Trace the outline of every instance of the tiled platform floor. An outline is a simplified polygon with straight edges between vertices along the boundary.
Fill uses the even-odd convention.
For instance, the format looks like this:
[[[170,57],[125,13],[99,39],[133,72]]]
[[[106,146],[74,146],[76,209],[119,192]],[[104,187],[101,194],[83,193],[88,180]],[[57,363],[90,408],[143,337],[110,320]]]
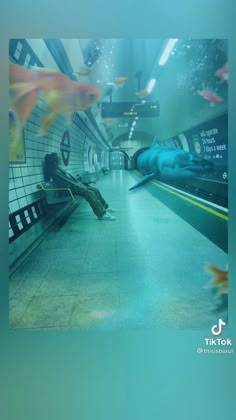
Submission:
[[[61,328],[111,330],[121,328],[148,328],[157,326],[165,328],[181,329],[209,328],[218,318],[214,312],[215,302],[211,290],[205,287],[213,277],[205,268],[206,264],[216,261],[219,267],[225,267],[227,263],[227,255],[168,208],[142,188],[129,193],[128,188],[135,183],[136,176],[126,171],[113,171],[96,184],[106,199],[116,210],[117,221],[98,221],[87,203],[83,201],[62,227],[54,229],[11,278],[9,284],[9,324],[11,329],[34,329]]]

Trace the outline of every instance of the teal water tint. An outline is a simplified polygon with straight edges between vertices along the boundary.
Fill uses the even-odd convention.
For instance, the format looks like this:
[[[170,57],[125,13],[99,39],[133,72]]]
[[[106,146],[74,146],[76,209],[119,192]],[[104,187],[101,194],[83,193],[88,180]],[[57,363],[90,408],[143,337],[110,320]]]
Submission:
[[[224,311],[216,311],[221,299],[214,295],[218,292],[208,286],[213,276],[205,267],[211,261],[216,261],[218,266],[223,267],[227,265],[228,255],[207,237],[207,227],[201,234],[192,220],[199,219],[216,230],[218,221],[211,218],[206,222],[207,212],[194,206],[186,208],[186,203],[183,199],[182,213],[177,214],[173,211],[175,199],[180,209],[180,199],[172,196],[170,208],[166,207],[166,200],[170,200],[170,193],[159,189],[157,184],[153,184],[153,196],[145,189],[130,193],[128,189],[135,181],[136,177],[131,171],[111,171],[104,177],[98,180],[96,186],[116,209],[116,222],[101,222],[96,219],[86,201],[81,202],[79,206],[61,226],[53,229],[10,278],[9,287],[9,326],[14,329],[67,328],[96,331],[110,331],[122,329],[163,327],[173,329],[202,329],[214,324],[216,316],[227,318],[227,306],[224,302]],[[183,219],[187,212],[189,216],[188,223]],[[178,248],[178,252],[173,251]]]
[[[72,332],[9,332],[7,328],[7,226],[7,182],[8,174],[7,165],[8,155],[7,144],[3,142],[7,137],[7,110],[1,109],[0,129],[1,133],[1,199],[5,206],[1,207],[1,267],[3,279],[1,285],[1,373],[0,377],[1,399],[1,416],[8,420],[74,420],[81,419],[85,420],[156,419],[166,420],[233,419],[235,415],[235,357],[230,355],[208,354],[196,354],[196,348],[203,346],[204,340],[210,333],[210,329],[202,332],[176,332],[163,330],[96,334]],[[99,37],[144,37],[176,36],[198,38],[229,38],[230,74],[236,74],[234,31],[231,16],[233,3],[218,0],[189,2],[184,1],[166,2],[150,1],[138,8],[136,0],[128,3],[122,0],[111,5],[110,1],[101,0],[96,10],[93,2],[85,1],[66,2],[61,0],[51,3],[44,1],[39,3],[24,0],[20,2],[10,1],[1,3],[0,10],[2,35],[0,49],[3,55],[1,70],[1,87],[2,103],[8,104],[7,87],[7,59],[8,37]],[[236,136],[235,123],[236,106],[234,93],[236,89],[233,77],[230,82],[229,102],[230,154],[229,158],[230,172],[230,209],[231,219],[229,223],[230,247],[230,279],[236,278],[235,258],[236,250],[235,234],[236,230],[235,175],[234,157],[236,153],[235,140]],[[229,325],[223,334],[235,340],[235,283],[231,280],[230,287]],[[129,17],[134,13],[134,18]]]
[[[236,201],[235,197],[236,183],[236,169],[235,165],[236,147],[235,139],[236,135],[235,115],[236,109],[235,98],[234,94],[236,87],[236,83],[235,78],[231,77],[229,95],[229,166],[230,170],[229,172],[230,176],[229,189],[229,223],[228,227],[229,241],[229,305],[230,309],[229,316],[229,327],[234,335],[236,336],[235,322],[236,316],[236,308],[234,304],[236,293],[236,285],[234,280],[236,277],[236,266],[235,262],[236,246]],[[230,74],[234,74],[236,70],[236,58],[234,52],[234,43],[232,38],[230,38],[229,46],[230,60]]]
[[[228,83],[215,76],[215,72],[224,66],[228,59],[228,43],[226,39],[180,39],[176,45],[175,54],[172,60],[168,60],[163,71],[159,69],[153,72],[152,77],[157,77],[157,82],[154,94],[158,97],[160,104],[160,116],[156,131],[157,137],[159,141],[163,141],[176,135],[197,125],[203,121],[209,120],[227,111],[228,105]],[[199,92],[210,91],[221,98],[221,102],[213,104],[203,98]]]
[[[234,392],[232,379],[232,355],[196,355],[196,346],[202,345],[204,334],[196,340],[196,335],[190,331],[183,333],[160,331],[156,333],[127,331],[121,334],[101,334],[49,333],[20,333],[10,334],[8,338],[8,349],[4,346],[2,350],[5,358],[4,377],[7,377],[6,385],[9,391],[2,410],[11,414],[11,419],[50,418],[62,420],[69,418],[75,420],[82,417],[86,420],[96,418],[115,419],[135,417],[139,420],[147,417],[154,418],[175,419],[183,418],[196,420],[202,418],[224,418],[233,419],[234,405]],[[221,399],[228,404],[216,404],[216,396],[220,392]],[[17,358],[14,344],[17,340],[18,345]]]

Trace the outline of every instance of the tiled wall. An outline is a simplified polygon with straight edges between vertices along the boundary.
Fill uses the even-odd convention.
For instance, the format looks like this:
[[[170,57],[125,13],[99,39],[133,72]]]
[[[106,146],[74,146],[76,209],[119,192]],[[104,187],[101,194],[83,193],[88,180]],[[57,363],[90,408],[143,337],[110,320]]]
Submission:
[[[74,113],[71,125],[67,126],[64,117],[59,115],[55,122],[44,136],[39,136],[39,133],[41,120],[47,111],[47,107],[42,98],[40,96],[37,103],[23,128],[24,148],[25,160],[9,162],[9,215],[17,212],[14,219],[18,226],[21,234],[15,237],[12,227],[9,221],[9,237],[11,242],[9,252],[9,260],[10,266],[25,251],[27,250],[48,225],[41,220],[24,232],[21,219],[18,215],[19,210],[34,203],[40,198],[42,193],[37,188],[37,184],[44,181],[43,168],[44,157],[48,153],[56,152],[62,158],[62,142],[64,132],[68,131],[70,139],[68,164],[65,166],[61,158],[61,165],[73,175],[87,171],[94,172],[105,166],[109,166],[109,153],[103,142],[94,128],[87,115],[83,112]],[[11,40],[9,47],[9,51],[10,61],[28,67],[32,65],[43,66],[43,64],[29,45],[26,40]],[[31,206],[29,211],[34,212],[35,208]],[[27,220],[27,208],[24,213]]]
[[[52,131],[47,133],[45,137],[38,137],[39,128],[38,123],[42,113],[43,104],[41,102],[41,106],[36,106],[30,118],[27,122],[24,128],[25,149],[26,163],[10,163],[9,168],[9,211],[11,213],[28,204],[35,200],[37,195],[37,184],[43,181],[43,161],[46,153],[57,152],[60,156],[60,143],[64,132],[67,127],[65,127],[63,117],[59,117],[53,127]],[[70,157],[69,164],[67,168],[71,173],[78,173],[84,171],[83,162],[83,151],[85,139],[85,135],[73,124],[68,129],[70,136]]]
[[[40,120],[47,107],[40,100],[32,113],[24,128],[25,150],[25,163],[9,163],[9,214],[13,213],[37,200],[42,193],[37,189],[37,184],[44,181],[43,170],[43,163],[45,154],[55,152],[61,157],[61,143],[64,132],[68,130],[70,137],[70,150],[69,163],[65,166],[61,158],[62,166],[73,175],[87,171],[93,172],[101,167],[104,160],[108,161],[108,153],[94,136],[93,132],[89,137],[89,122],[83,123],[83,116],[74,115],[73,122],[69,127],[65,126],[63,117],[59,116],[52,127],[45,136],[41,137],[38,136]],[[24,233],[10,245],[10,258],[11,264],[17,258],[37,239],[37,235],[44,229],[34,227],[30,228],[30,232]],[[13,233],[11,225],[9,223],[9,238],[13,237]],[[91,151],[90,161],[98,164],[89,164],[88,150]],[[21,221],[18,215],[18,220],[20,230]],[[81,123],[83,128],[77,126]],[[27,235],[27,241],[23,236]]]
[[[38,191],[37,184],[43,181],[43,161],[46,153],[57,152],[61,156],[60,145],[64,132],[68,129],[70,136],[70,154],[69,163],[66,169],[73,174],[81,173],[87,170],[93,171],[101,166],[101,157],[103,149],[101,145],[95,143],[93,139],[89,138],[82,129],[77,126],[74,121],[69,127],[65,126],[63,117],[59,116],[56,122],[48,133],[43,137],[38,137],[39,127],[39,122],[46,109],[42,101],[40,101],[38,106],[35,107],[31,115],[24,128],[25,150],[25,155],[26,159],[25,163],[10,163],[9,168],[9,212],[11,213],[29,204],[37,198]],[[88,161],[88,156],[86,160],[85,151],[85,142],[92,150],[93,156],[93,160],[98,161],[98,167],[84,165],[84,161]]]
[[[36,200],[38,195],[37,184],[43,180],[43,171],[42,166],[44,157],[46,153],[57,152],[60,156],[60,144],[65,130],[68,129],[70,137],[70,158],[67,168],[73,175],[87,170],[92,172],[108,164],[108,153],[100,142],[91,123],[83,112],[74,114],[72,126],[67,127],[63,116],[58,116],[56,121],[46,135],[42,137],[38,136],[40,122],[42,117],[48,109],[42,99],[39,99],[32,113],[26,123],[23,130],[25,149],[25,163],[10,163],[9,168],[9,213],[12,213]],[[32,50],[29,44],[25,39],[19,40],[11,40],[9,46],[9,51],[10,61],[26,67],[33,65],[39,66],[43,66],[36,52]],[[45,49],[45,53],[50,54]],[[90,155],[87,154],[90,149]],[[93,162],[98,163],[96,166]]]

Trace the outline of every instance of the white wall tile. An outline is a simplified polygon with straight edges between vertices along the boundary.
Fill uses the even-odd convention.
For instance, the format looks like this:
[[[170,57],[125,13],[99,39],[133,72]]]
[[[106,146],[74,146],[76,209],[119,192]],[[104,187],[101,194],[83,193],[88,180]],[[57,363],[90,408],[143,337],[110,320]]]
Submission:
[[[20,198],[25,196],[25,189],[23,188],[20,188],[16,189],[16,194],[17,198]]]
[[[21,178],[14,178],[14,180],[15,188],[19,188],[23,186],[23,179]]]
[[[68,128],[64,124],[65,120],[63,116],[58,116],[57,120],[46,135],[41,137],[38,136],[40,120],[45,114],[47,107],[41,98],[40,98],[24,128],[25,138],[25,144],[26,162],[22,164],[9,164],[9,190],[10,212],[15,211],[22,207],[35,201],[38,196],[35,192],[38,192],[36,185],[44,180],[43,171],[43,163],[46,154],[56,152],[60,157],[60,143],[65,129],[68,129],[70,134],[70,142],[71,148],[69,165],[65,169],[74,174],[80,173],[84,171],[83,160],[83,149],[86,136],[73,122]]]
[[[21,175],[21,168],[17,167],[18,168],[14,168],[12,169],[13,175],[14,178],[19,177],[21,177],[22,173]]]
[[[29,186],[25,186],[25,191],[26,195],[33,193],[32,192],[32,185],[27,185]]]
[[[28,204],[27,203],[26,197],[22,197],[24,198],[20,198],[19,201],[20,208],[24,207]]]
[[[9,204],[10,212],[12,213],[18,210],[19,210],[20,207],[19,206],[18,200],[16,200],[10,203]]]
[[[9,202],[10,202],[16,199],[17,197],[15,188],[14,190],[9,190]]]

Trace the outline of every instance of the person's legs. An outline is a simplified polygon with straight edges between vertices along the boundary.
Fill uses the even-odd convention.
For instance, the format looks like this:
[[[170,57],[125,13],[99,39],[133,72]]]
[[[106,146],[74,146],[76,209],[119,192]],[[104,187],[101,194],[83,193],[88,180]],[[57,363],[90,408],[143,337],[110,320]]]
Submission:
[[[100,200],[100,201],[106,210],[109,206],[109,205],[105,200],[98,189],[94,187],[89,186],[87,189],[91,191],[97,196],[98,200]]]
[[[99,219],[110,220],[115,220],[115,218],[108,213],[106,213],[106,206],[107,204],[103,198],[101,201],[100,195],[97,189],[97,192],[95,192],[90,188],[85,187],[84,185],[79,182],[75,186],[74,184],[69,186],[71,189],[72,193],[74,193],[80,195],[86,199],[90,205],[94,213]]]
[[[116,211],[112,208],[110,206],[105,200],[98,189],[93,187],[90,187],[89,185],[88,189],[89,189],[95,193],[98,198],[104,206],[105,209],[109,211],[107,212],[112,212],[112,213]]]
[[[102,203],[98,195],[89,189],[88,189],[86,193],[86,199],[89,203],[95,215],[100,219],[105,215],[106,211],[106,209]]]

